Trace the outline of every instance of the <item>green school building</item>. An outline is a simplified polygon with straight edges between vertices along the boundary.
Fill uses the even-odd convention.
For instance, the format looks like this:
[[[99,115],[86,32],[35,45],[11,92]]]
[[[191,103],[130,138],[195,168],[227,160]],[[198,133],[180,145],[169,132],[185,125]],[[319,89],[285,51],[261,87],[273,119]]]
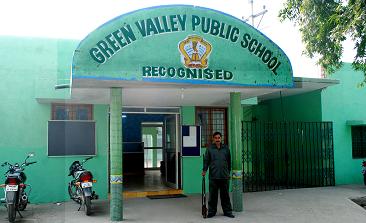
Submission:
[[[242,192],[364,183],[360,164],[366,156],[366,89],[356,87],[363,79],[363,73],[353,71],[350,64],[346,64],[329,78],[312,78],[294,77],[289,59],[283,51],[265,35],[237,18],[211,9],[182,5],[175,5],[143,9],[119,16],[99,27],[82,40],[74,40],[0,36],[0,134],[0,162],[22,162],[29,152],[34,152],[37,164],[27,167],[28,182],[33,188],[29,200],[34,203],[69,201],[67,190],[69,167],[73,161],[93,156],[85,165],[97,181],[92,186],[101,199],[110,199],[112,220],[122,220],[123,197],[145,195],[150,192],[194,194],[201,192],[202,156],[213,132],[220,131],[231,152],[233,165],[231,186],[234,211],[243,211]],[[141,186],[141,182],[152,177],[160,179],[148,187]]]

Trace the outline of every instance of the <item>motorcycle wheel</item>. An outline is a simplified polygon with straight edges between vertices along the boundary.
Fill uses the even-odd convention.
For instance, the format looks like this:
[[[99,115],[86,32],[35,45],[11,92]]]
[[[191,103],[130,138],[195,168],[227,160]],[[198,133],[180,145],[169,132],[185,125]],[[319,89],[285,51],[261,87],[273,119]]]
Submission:
[[[72,183],[69,183],[68,186],[68,193],[70,197],[70,199],[74,200],[75,202],[80,203],[79,200],[78,198],[77,200],[76,190],[75,186],[72,185]]]
[[[86,216],[87,215],[89,216],[91,213],[91,197],[89,196],[85,197],[84,198],[84,204]]]
[[[366,187],[366,174],[363,175],[364,179],[363,177],[364,184]]]
[[[68,186],[68,193],[70,197],[71,200],[73,196],[71,185],[71,183],[69,183]]]
[[[8,204],[7,207],[8,215],[8,219],[10,223],[15,222],[16,215],[15,204]]]

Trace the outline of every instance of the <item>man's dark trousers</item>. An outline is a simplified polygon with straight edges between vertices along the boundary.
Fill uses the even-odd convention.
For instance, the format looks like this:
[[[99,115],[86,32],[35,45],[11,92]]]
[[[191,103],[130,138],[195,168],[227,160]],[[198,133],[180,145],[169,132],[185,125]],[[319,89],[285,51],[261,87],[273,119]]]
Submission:
[[[208,214],[210,214],[215,215],[217,211],[218,193],[220,190],[220,196],[221,204],[224,214],[230,214],[232,213],[232,209],[230,201],[229,192],[229,180],[227,179],[210,179],[209,182],[209,193],[208,210]]]

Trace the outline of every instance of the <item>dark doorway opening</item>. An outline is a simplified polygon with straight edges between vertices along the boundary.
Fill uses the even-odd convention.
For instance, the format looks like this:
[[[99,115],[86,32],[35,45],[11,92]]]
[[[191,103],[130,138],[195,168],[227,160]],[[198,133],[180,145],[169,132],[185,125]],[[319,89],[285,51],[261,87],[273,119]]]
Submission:
[[[172,119],[177,120],[178,115],[174,114],[133,114],[125,113],[122,115],[123,149],[123,165],[124,187],[124,192],[140,192],[163,191],[173,189],[179,189],[180,185],[176,179],[180,178],[179,155],[178,140],[176,129],[178,129],[178,122],[171,122]]]

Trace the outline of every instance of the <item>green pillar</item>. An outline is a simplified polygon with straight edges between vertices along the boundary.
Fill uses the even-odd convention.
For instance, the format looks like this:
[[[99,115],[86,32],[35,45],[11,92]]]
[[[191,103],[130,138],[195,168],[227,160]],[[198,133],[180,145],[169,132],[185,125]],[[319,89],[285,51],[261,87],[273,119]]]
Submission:
[[[123,185],[122,156],[122,116],[122,88],[111,88],[110,119],[110,169],[110,188],[111,192],[110,197],[110,215],[111,221],[123,221],[123,199],[122,195]]]
[[[152,153],[153,152],[152,156],[153,155],[152,159],[153,159],[152,165],[154,169],[155,168],[157,167],[157,149],[153,149]]]
[[[242,150],[241,127],[241,116],[242,118],[241,109],[241,103],[240,92],[231,92],[230,95],[230,135],[231,139],[230,142],[232,161],[232,193],[233,207],[233,211],[238,212],[243,211],[243,202],[242,197],[243,193],[242,184]]]

